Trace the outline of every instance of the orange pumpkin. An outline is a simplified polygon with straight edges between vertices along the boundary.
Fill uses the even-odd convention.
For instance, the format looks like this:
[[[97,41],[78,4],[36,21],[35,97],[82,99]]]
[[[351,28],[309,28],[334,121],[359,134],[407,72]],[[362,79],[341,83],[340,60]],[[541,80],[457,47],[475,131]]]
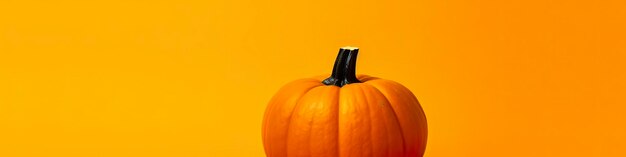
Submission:
[[[266,155],[270,157],[419,157],[423,156],[426,144],[427,130],[426,119],[422,109],[417,99],[407,88],[396,82],[363,75],[355,76],[355,67],[358,48],[352,47],[345,47],[340,49],[331,76],[325,79],[312,78],[297,80],[286,85],[273,97],[266,110],[263,125],[263,140]]]

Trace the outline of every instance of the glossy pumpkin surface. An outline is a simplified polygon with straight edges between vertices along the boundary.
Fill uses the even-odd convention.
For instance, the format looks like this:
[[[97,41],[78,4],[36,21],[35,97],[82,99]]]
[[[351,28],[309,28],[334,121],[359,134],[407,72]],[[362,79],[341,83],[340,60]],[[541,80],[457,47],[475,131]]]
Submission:
[[[318,77],[298,80],[289,83],[279,90],[267,107],[263,124],[263,139],[266,155],[270,157],[415,157],[422,156],[425,150],[427,133],[426,119],[423,111],[416,97],[406,88],[400,84],[392,81],[364,75],[354,75],[355,53],[350,64],[349,58],[343,58],[340,52],[331,78]],[[352,77],[356,78],[344,84],[337,84],[327,82],[336,75],[343,75],[336,80]],[[337,71],[346,71],[345,66],[348,72],[342,73]]]

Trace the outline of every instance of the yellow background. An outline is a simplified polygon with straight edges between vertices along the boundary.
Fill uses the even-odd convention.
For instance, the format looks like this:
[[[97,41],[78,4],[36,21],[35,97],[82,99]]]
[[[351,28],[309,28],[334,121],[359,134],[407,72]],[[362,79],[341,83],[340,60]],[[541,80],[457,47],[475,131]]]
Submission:
[[[559,0],[467,1],[462,0],[374,1],[204,1],[57,1],[1,0],[0,5],[0,157],[101,157],[147,156],[152,157],[191,157],[195,156],[234,157],[264,156],[261,140],[261,122],[267,100],[285,83],[300,78],[329,73],[339,47],[349,45],[361,47],[357,72],[397,81],[411,89],[421,102],[429,120],[429,138],[426,157],[626,157],[626,27],[626,0],[587,2]]]

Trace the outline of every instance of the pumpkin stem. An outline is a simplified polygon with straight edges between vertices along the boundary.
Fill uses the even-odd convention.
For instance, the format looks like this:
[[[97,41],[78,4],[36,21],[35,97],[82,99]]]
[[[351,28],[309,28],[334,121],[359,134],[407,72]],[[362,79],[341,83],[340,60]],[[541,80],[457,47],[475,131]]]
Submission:
[[[349,46],[340,48],[339,53],[335,61],[332,73],[330,77],[322,81],[325,85],[333,85],[341,87],[347,84],[354,83],[359,83],[361,82],[357,79],[355,70],[356,68],[356,61],[359,49],[356,47],[352,47]]]

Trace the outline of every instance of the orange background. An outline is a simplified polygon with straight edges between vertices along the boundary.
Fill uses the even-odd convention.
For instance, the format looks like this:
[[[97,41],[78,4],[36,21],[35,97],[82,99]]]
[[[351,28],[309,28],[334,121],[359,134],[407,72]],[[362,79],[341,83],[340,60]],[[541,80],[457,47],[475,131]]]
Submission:
[[[596,2],[523,0],[505,1],[334,1],[330,0],[312,1],[60,1],[3,0],[0,4],[0,157],[36,157],[123,157],[127,156],[174,157],[210,156],[219,157],[243,157],[264,156],[261,140],[261,123],[266,103],[283,84],[295,79],[329,73],[339,47],[349,45],[361,47],[357,72],[397,81],[411,89],[421,102],[429,120],[429,138],[426,157],[626,157],[626,13],[626,1],[621,0]]]

